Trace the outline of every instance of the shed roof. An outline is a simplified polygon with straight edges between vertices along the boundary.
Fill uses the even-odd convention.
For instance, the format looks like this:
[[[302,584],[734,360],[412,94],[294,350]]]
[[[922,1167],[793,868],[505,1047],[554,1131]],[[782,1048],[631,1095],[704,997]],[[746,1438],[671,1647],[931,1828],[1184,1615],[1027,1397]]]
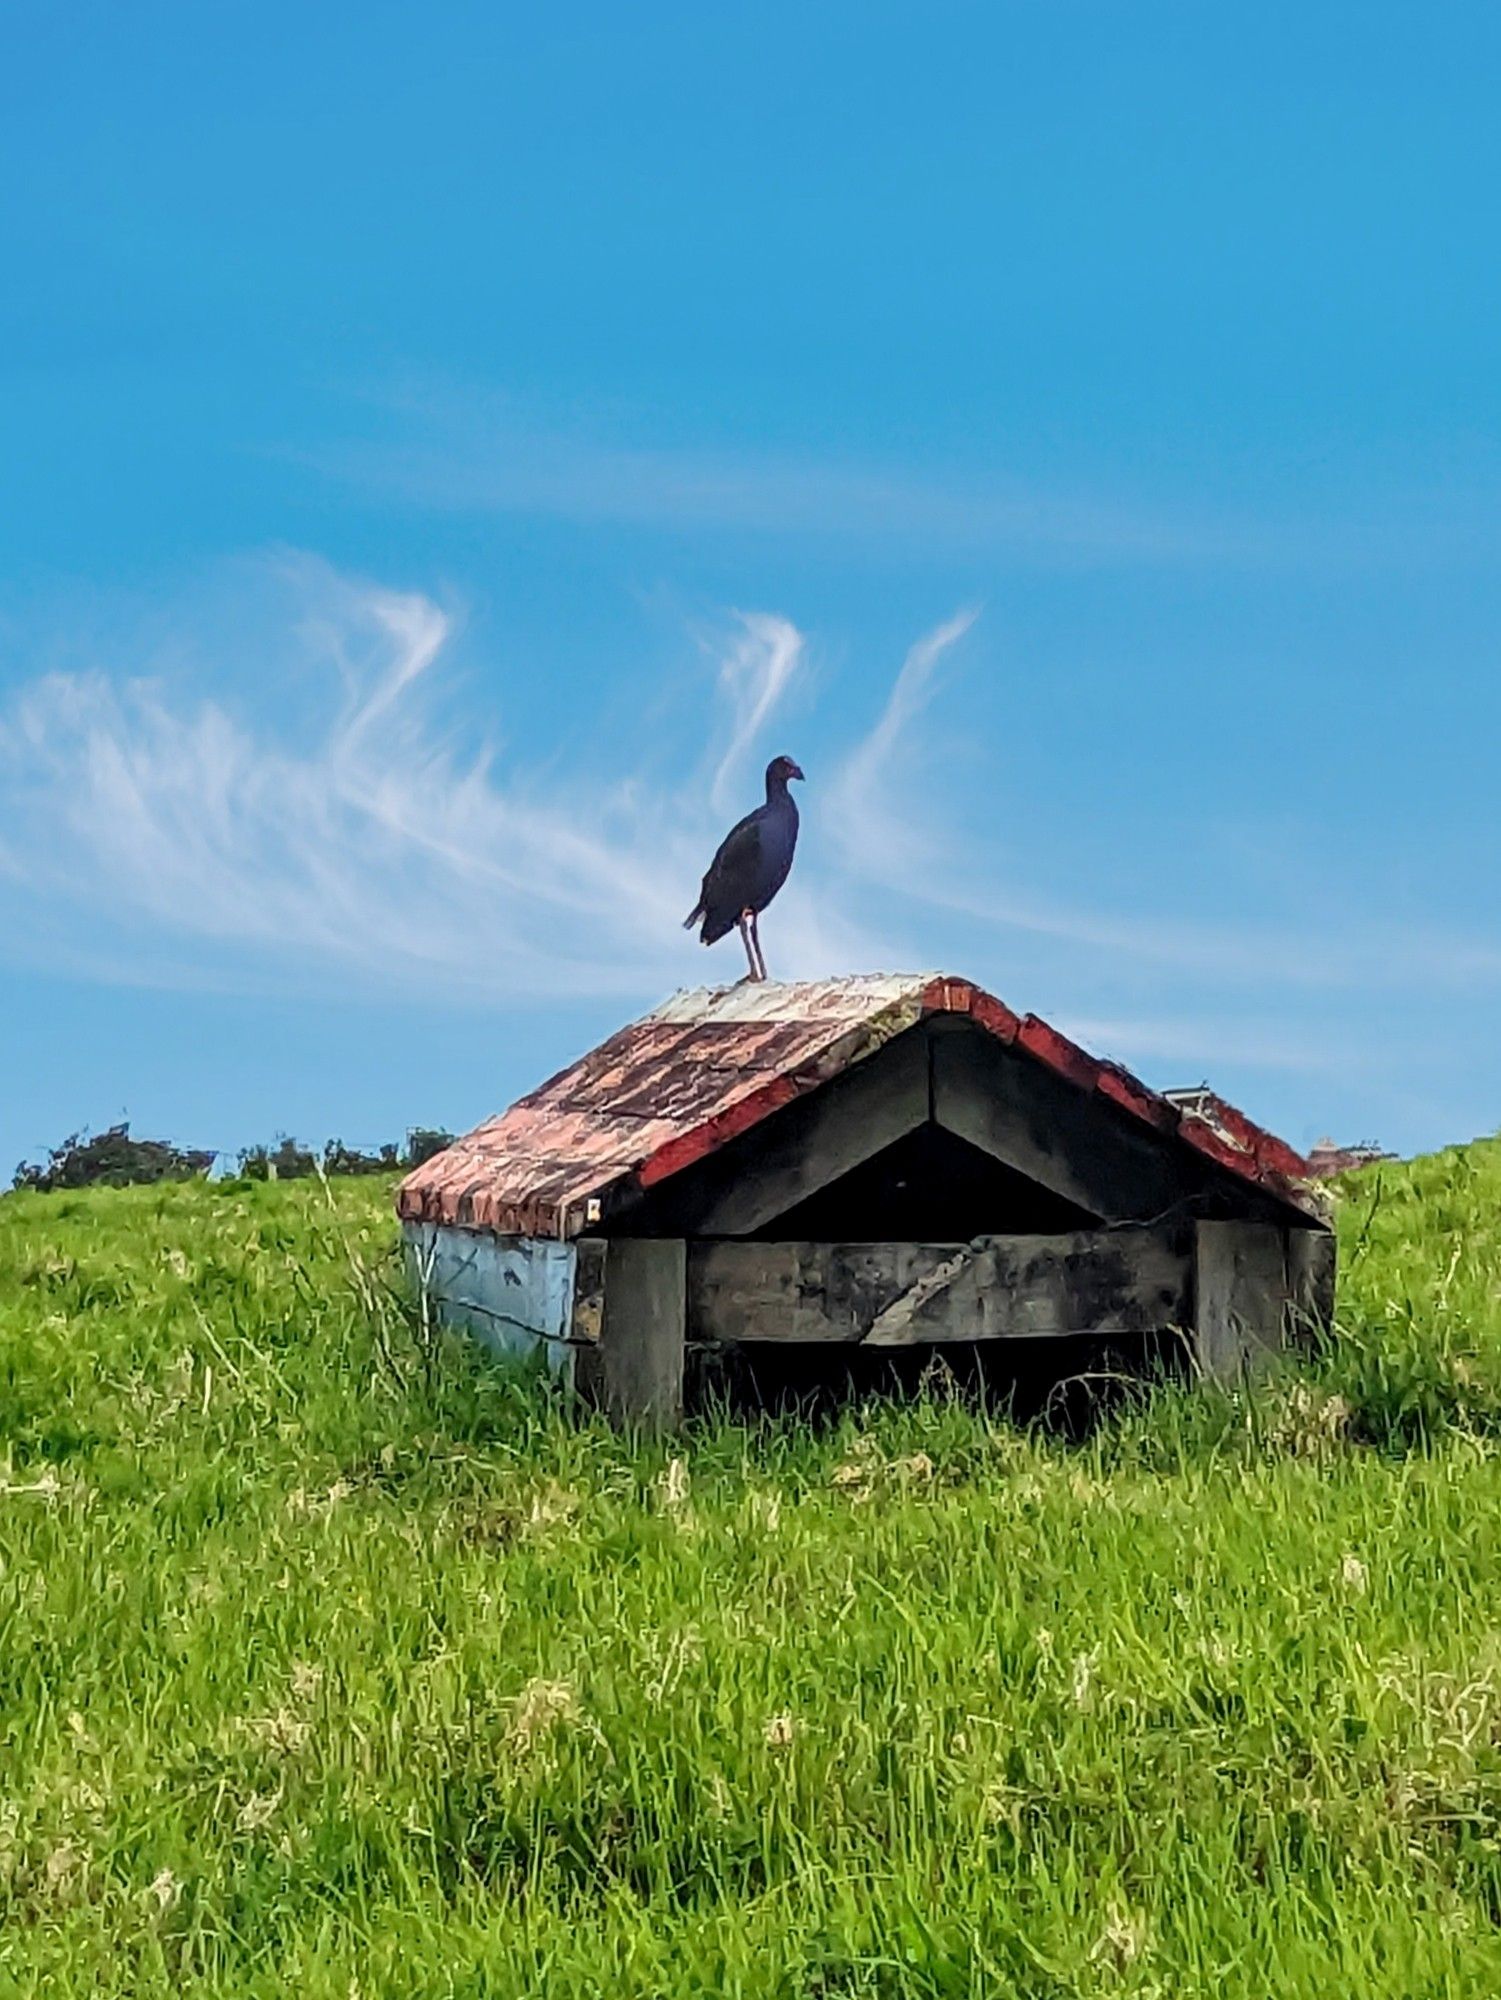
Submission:
[[[625,1188],[644,1190],[702,1158],[789,1102],[849,1068],[928,1016],[960,1016],[1177,1143],[1188,1144],[1232,1174],[1317,1220],[1323,1217],[1302,1156],[1219,1099],[1208,1115],[1180,1108],[1114,1063],[1095,1058],[1034,1015],[1019,1016],[970,981],[939,974],[853,976],[817,982],[750,984],[681,992],[407,1175],[397,1193],[401,1218],[543,1237],[573,1236],[599,1218],[589,1205]]]

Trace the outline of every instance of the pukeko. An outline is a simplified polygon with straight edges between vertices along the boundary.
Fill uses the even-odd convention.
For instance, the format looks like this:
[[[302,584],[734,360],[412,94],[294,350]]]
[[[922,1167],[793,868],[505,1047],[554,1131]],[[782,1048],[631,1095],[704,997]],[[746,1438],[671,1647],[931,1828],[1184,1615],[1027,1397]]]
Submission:
[[[781,755],[768,764],[765,776],[766,802],[742,819],[724,839],[704,877],[698,903],[684,922],[687,929],[702,920],[701,943],[713,944],[738,925],[746,948],[750,980],[766,981],[767,973],[759,942],[757,919],[785,882],[793,861],[799,826],[798,810],[788,788],[789,780],[805,777],[796,761]]]

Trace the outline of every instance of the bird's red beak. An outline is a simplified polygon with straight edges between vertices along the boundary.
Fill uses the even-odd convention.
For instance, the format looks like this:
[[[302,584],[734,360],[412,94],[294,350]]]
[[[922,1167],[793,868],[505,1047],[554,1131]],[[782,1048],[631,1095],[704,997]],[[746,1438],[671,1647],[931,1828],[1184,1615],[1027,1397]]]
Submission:
[[[805,781],[805,774],[799,765],[789,760],[788,778]]]

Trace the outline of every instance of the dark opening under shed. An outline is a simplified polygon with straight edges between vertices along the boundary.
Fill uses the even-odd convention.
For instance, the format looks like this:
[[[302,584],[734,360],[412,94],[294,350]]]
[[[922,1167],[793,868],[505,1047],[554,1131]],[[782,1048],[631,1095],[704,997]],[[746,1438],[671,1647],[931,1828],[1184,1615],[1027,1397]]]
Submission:
[[[799,984],[750,984],[678,995],[411,1173],[397,1203],[413,1266],[440,1316],[511,1352],[535,1349],[620,1418],[671,1423],[683,1413],[686,1358],[840,1347],[846,1357],[1085,1338],[1175,1341],[1202,1373],[1223,1378],[1332,1312],[1334,1242],[1304,1159],[1217,1098],[1214,1118],[1194,1114],[961,978],[881,975]]]

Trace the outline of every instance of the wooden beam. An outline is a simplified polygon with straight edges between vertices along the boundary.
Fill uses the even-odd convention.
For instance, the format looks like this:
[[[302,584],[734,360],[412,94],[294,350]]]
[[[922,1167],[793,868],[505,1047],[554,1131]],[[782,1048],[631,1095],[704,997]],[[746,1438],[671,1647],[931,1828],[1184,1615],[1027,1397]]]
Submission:
[[[1200,1221],[1195,1225],[1195,1353],[1200,1372],[1210,1380],[1234,1382],[1257,1361],[1284,1345],[1292,1300],[1288,1268],[1287,1232],[1274,1225],[1241,1221]]]
[[[931,1042],[933,1116],[938,1124],[1090,1214],[1108,1221],[1147,1221],[1202,1186],[1204,1175],[1199,1163],[1103,1101],[1087,1094],[1030,1057],[969,1027],[933,1030]]]
[[[604,1267],[604,1293],[598,1346],[577,1349],[580,1384],[617,1422],[652,1429],[672,1428],[682,1420],[684,1380],[686,1245],[681,1239],[621,1239],[609,1241]]]
[[[690,1218],[677,1219],[687,1235],[747,1236],[925,1123],[929,1114],[928,1042],[923,1030],[915,1027],[817,1089],[787,1106],[749,1136],[749,1143],[727,1146],[718,1160],[705,1161],[701,1184],[704,1190]]]
[[[885,1243],[753,1242],[729,1239],[691,1243],[688,1254],[688,1324],[691,1339],[728,1344],[760,1340],[859,1342],[880,1313],[913,1282],[938,1267],[962,1246]]]
[[[1053,1337],[1075,1334],[1140,1334],[1187,1323],[1192,1298],[1189,1257],[1171,1233],[1142,1228],[982,1239],[912,1286],[880,1314],[865,1337],[868,1345],[902,1345],[943,1339]]]
[[[1052,1235],[988,1237],[969,1245],[710,1241],[691,1245],[688,1257],[688,1337],[701,1342],[824,1341],[890,1346],[1079,1334],[1136,1334],[1188,1324],[1192,1299],[1190,1258],[1180,1233],[1143,1227]]]

